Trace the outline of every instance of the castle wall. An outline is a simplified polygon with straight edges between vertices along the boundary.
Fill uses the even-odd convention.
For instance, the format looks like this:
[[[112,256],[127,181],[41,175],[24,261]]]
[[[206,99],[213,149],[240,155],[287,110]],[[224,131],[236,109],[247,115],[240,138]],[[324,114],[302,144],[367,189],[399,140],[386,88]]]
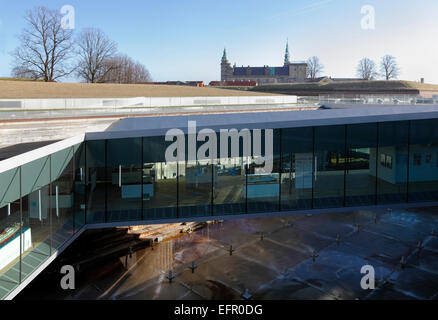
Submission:
[[[235,75],[234,69],[227,61],[221,63],[221,81],[244,80],[249,80],[256,81],[260,84],[269,83],[285,83],[298,82],[303,81],[307,79],[307,65],[302,63],[298,64],[289,64],[289,74],[285,76],[273,75],[268,74],[270,73],[265,73],[265,75],[251,75],[251,66],[245,75]]]

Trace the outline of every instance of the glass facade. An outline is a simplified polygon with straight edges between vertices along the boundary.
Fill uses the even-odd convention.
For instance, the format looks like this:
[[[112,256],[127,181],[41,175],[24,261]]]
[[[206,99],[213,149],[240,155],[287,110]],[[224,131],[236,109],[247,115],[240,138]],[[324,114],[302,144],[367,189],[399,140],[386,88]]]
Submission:
[[[410,124],[409,149],[409,163],[407,175],[408,175],[408,202],[431,201],[438,199],[438,176],[437,172],[438,166],[438,122],[434,119],[427,120],[411,121]]]
[[[107,183],[106,156],[106,140],[100,141],[90,141],[85,144],[85,148],[86,166],[85,175],[86,193],[88,196],[86,200],[86,223],[101,223],[105,222],[105,216],[107,201],[107,195],[106,191]]]
[[[41,265],[69,240],[85,223],[84,218],[85,209],[84,202],[84,180],[78,173],[77,166],[85,164],[82,159],[83,149],[82,145],[76,145],[29,162],[11,170],[0,173],[0,298],[4,298]],[[84,172],[85,165],[78,172]]]
[[[371,154],[375,152],[377,144],[377,123],[366,124],[346,125],[346,145],[345,190],[345,206],[371,205],[375,204],[376,198],[376,162],[371,160]]]
[[[313,171],[313,152],[314,148],[313,141],[313,137],[314,131],[312,127],[306,127],[304,128],[292,128],[282,129],[281,140],[282,165],[281,174],[281,210],[312,209]]]
[[[74,181],[73,190],[74,190],[73,199],[73,231],[75,232],[83,227],[85,223],[86,196],[85,189],[86,185],[85,183],[86,153],[85,144],[81,144],[73,147],[74,151],[73,159],[74,159],[72,166],[73,166],[74,178],[73,176]]]
[[[242,214],[246,212],[246,192],[245,188],[246,184],[246,174],[247,166],[242,156],[232,157],[225,159],[219,159],[215,168],[215,172],[213,194],[213,214],[218,216],[222,215],[237,214]]]
[[[51,155],[51,167],[52,183],[50,196],[51,206],[51,210],[50,212],[52,225],[51,229],[53,233],[52,242],[53,248],[58,249],[69,238],[73,235],[74,231],[73,218],[74,182],[74,159],[75,148],[71,147],[57,152]]]
[[[409,121],[401,121],[399,122],[390,122],[380,123],[378,127],[378,142],[376,155],[377,179],[377,203],[380,204],[407,202],[407,178],[408,146],[410,123]]]
[[[198,217],[212,217],[283,211],[298,212],[309,209],[351,207],[397,203],[438,201],[438,119],[422,120],[324,126],[241,131],[233,137],[216,134],[217,150],[202,147],[206,140],[197,141],[197,160],[189,159],[166,162],[165,153],[172,142],[161,136],[100,140],[89,140],[0,173],[0,298],[3,298],[87,224],[191,218]],[[224,140],[238,142],[238,150],[229,143],[222,149]]]
[[[111,201],[106,201],[107,206],[105,214],[105,222],[110,222],[136,220],[141,220],[142,214],[142,191],[149,191],[142,183],[142,174],[143,170],[142,159],[142,138],[133,138],[131,139],[115,139],[106,141],[106,189],[106,199],[111,199]]]
[[[313,196],[313,208],[327,208],[343,206],[345,187],[345,167],[346,163],[345,150],[345,126],[323,126],[314,128],[314,173]]]
[[[142,159],[143,167],[142,171],[143,195],[142,199],[143,219],[162,219],[172,217],[177,218],[178,194],[178,185],[179,167],[177,161],[166,163],[165,158],[166,145],[163,142],[163,137],[149,137],[142,139]]]
[[[253,130],[253,154],[248,164],[248,169],[246,185],[247,191],[246,195],[247,203],[247,212],[255,213],[260,212],[268,212],[279,211],[280,197],[280,163],[281,159],[280,152],[280,141],[281,129],[276,129],[272,131],[272,140],[267,136],[267,131],[257,136],[257,131]],[[268,153],[272,153],[272,168],[266,171],[268,157]],[[260,141],[261,146],[261,150],[256,150],[256,141]],[[271,150],[267,152],[269,141],[272,141]],[[260,157],[264,158],[259,160]]]

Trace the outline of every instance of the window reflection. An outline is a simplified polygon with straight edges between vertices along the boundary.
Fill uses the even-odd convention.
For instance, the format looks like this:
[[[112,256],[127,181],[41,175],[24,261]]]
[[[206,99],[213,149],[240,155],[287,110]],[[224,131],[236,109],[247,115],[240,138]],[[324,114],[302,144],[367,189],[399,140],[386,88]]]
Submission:
[[[409,125],[408,121],[403,121],[399,122],[386,122],[378,124],[379,128],[378,147],[377,151],[379,160],[377,170],[377,197],[378,203],[390,203],[405,202],[407,199],[407,171],[408,149],[408,135]],[[374,152],[372,156],[374,160],[376,156]]]
[[[351,206],[370,205],[375,203],[376,179],[376,161],[372,159],[376,152],[377,134],[377,126],[374,122],[373,124],[363,124],[347,125],[347,136],[346,134],[347,144],[346,185],[346,205]],[[379,162],[387,163],[386,155],[382,155]]]
[[[112,139],[107,141],[107,181],[106,185],[107,197],[107,221],[120,221],[141,220],[142,214],[142,192],[150,190],[142,184],[142,174],[144,169],[142,165],[142,138],[128,138],[126,139]]]
[[[434,119],[411,121],[410,134],[410,140],[409,179],[409,202],[415,202],[438,200],[438,151],[438,120]]]
[[[246,212],[245,202],[246,196],[245,183],[246,185],[245,170],[245,164],[242,157],[229,157],[231,158],[219,159],[215,168],[214,201],[214,215],[241,214]]]
[[[345,147],[345,126],[324,126],[322,127],[315,127],[314,171],[314,208],[321,208],[342,207],[344,203],[344,173],[346,164]]]
[[[212,187],[212,179],[215,175],[212,171],[217,169],[207,160],[202,161],[188,161],[179,163],[179,178],[178,182],[179,198],[179,217],[202,216],[206,216],[211,215]]]
[[[281,182],[281,209],[285,211],[289,210],[304,209],[310,209],[312,206],[312,193],[313,181],[312,177],[313,163],[313,131],[311,127],[308,128],[298,128],[282,129],[282,159]]]
[[[157,137],[143,137],[143,164],[142,168],[143,194],[142,207],[143,205],[143,219],[165,219],[177,217],[177,203],[178,185],[177,185],[179,170],[177,162],[172,162],[166,163],[164,157],[166,148],[169,143],[165,141],[164,137],[159,136]]]

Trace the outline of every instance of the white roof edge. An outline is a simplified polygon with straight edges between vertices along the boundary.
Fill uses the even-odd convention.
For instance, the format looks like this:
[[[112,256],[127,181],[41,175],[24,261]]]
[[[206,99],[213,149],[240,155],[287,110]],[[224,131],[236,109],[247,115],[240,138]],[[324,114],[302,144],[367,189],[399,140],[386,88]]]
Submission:
[[[34,150],[0,161],[0,173],[2,173],[15,168],[49,155],[73,146],[83,142],[85,138],[85,134],[81,134],[76,136],[56,142]]]
[[[173,128],[178,128],[186,132],[188,120],[197,120],[197,128],[211,128],[215,130],[219,128],[245,127],[249,129],[286,128],[293,128],[313,126],[319,126],[353,124],[376,122],[403,121],[408,120],[420,120],[432,118],[438,119],[438,105],[424,107],[406,106],[375,108],[364,108],[328,109],[296,111],[254,112],[234,114],[213,114],[168,116],[164,124],[160,126],[153,117],[124,118],[114,123],[117,127],[109,131],[93,132],[87,132],[85,140],[115,139],[148,136],[160,136],[165,135],[166,131]]]
[[[392,121],[415,120],[438,118],[438,105],[425,107],[392,107],[361,109],[337,109],[306,111],[288,111],[289,115],[297,116],[285,120],[280,112],[243,113],[239,114],[242,117],[246,117],[249,122],[240,122],[232,123],[231,126],[245,124],[252,129],[256,125],[265,124],[259,128],[269,128],[273,126],[280,128],[288,128],[325,125],[354,124],[372,122]],[[161,135],[174,125],[179,128],[181,123],[174,123],[170,122],[168,126],[152,128],[123,130],[119,131],[88,132],[18,155],[0,162],[0,173],[4,172],[75,145],[88,140],[124,138],[144,136],[148,136],[147,131],[160,132]],[[128,118],[122,119],[131,121],[140,122],[146,120],[153,121],[155,120],[145,116],[145,118]],[[231,114],[202,115],[203,117],[212,119],[217,117],[236,116]],[[172,116],[176,119],[180,118],[186,121],[192,117],[197,118],[202,116],[186,115],[184,116]],[[210,122],[209,124],[216,128],[218,125]],[[222,123],[226,128],[229,124]],[[270,117],[272,115],[277,117]]]

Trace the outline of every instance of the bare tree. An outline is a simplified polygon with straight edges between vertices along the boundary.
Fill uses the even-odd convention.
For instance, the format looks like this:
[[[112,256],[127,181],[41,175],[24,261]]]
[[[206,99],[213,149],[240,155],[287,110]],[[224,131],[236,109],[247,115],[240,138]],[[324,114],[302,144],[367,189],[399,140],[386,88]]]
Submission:
[[[32,70],[30,70],[23,66],[16,66],[12,69],[11,74],[12,78],[27,79],[38,80],[39,78],[39,74],[36,73]]]
[[[381,59],[380,68],[381,75],[384,76],[386,80],[395,79],[398,77],[400,70],[396,61],[396,58],[390,55],[386,55]]]
[[[118,83],[136,83],[147,82],[151,81],[151,78],[149,72],[145,66],[139,62],[135,61],[128,56],[123,54],[119,54],[106,60],[105,63],[105,68],[109,70],[101,82]]]
[[[368,80],[374,80],[377,75],[376,66],[374,62],[370,59],[368,58],[365,58],[361,59],[357,67],[357,74],[361,79]]]
[[[90,28],[82,31],[77,38],[77,47],[78,45],[77,54],[79,55],[79,59],[76,71],[77,76],[86,82],[91,83],[101,82],[105,77],[107,73],[111,70],[105,62],[110,58],[114,56],[117,50],[117,46],[115,42],[111,40],[99,29],[94,28]]]
[[[20,45],[10,54],[14,57],[13,70],[21,70],[45,81],[54,81],[62,77],[69,75],[73,70],[68,63],[73,50],[72,35],[72,30],[67,30],[62,28],[61,23],[62,15],[56,10],[51,10],[45,7],[37,7],[32,10],[27,12],[25,18],[27,25],[22,31],[19,37]]]
[[[319,58],[317,56],[313,56],[307,60],[307,77],[311,79],[314,79],[323,71],[324,67],[320,62]]]

